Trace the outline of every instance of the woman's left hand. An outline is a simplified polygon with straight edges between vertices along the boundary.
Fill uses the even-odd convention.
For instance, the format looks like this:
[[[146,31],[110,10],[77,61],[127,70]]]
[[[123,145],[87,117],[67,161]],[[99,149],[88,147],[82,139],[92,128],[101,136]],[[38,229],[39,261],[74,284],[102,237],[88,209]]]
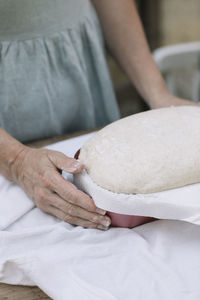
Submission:
[[[166,92],[156,97],[151,101],[152,105],[151,106],[152,109],[157,108],[167,107],[172,106],[187,106],[187,105],[191,106],[195,106],[200,107],[200,104],[190,100],[180,98],[172,94],[167,91]]]

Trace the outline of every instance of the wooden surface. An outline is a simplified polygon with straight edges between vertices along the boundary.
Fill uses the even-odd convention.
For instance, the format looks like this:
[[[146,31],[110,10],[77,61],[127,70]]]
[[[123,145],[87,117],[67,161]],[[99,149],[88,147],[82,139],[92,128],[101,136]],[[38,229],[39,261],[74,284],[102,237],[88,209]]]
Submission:
[[[0,284],[0,300],[52,300],[47,295],[42,292],[39,288],[35,287],[13,286],[15,285]]]
[[[79,131],[74,133],[62,135],[63,136],[58,136],[42,140],[31,142],[26,144],[29,146],[37,148],[44,147],[51,144],[68,139],[75,137],[77,137],[81,135],[96,131],[102,128],[95,128],[97,129],[93,129],[84,131]]]
[[[28,287],[3,284],[0,284],[0,300],[48,300],[52,299],[50,298],[43,292],[37,287]],[[95,130],[89,130],[87,131],[82,131],[71,134],[67,134],[62,136],[55,137],[30,143],[27,145],[38,148],[42,147],[61,141],[74,137],[76,137],[93,131]]]

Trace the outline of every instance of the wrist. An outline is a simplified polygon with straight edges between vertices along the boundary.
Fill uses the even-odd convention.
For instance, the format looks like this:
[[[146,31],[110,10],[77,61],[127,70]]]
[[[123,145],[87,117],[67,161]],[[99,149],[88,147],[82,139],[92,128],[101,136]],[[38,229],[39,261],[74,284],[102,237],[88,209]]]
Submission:
[[[15,180],[15,178],[14,174],[12,170],[16,160],[20,152],[26,147],[11,136],[5,131],[1,128],[0,129],[0,171],[4,176],[10,180]]]
[[[21,173],[25,156],[28,149],[28,147],[21,144],[12,156],[10,156],[9,167],[9,172],[11,179],[17,183],[20,183]]]
[[[158,91],[157,91],[154,93],[150,94],[146,97],[146,101],[150,107],[152,109],[165,107],[174,105],[174,102],[173,95],[171,95],[166,89],[162,89]]]
[[[159,95],[156,95],[156,97],[152,99],[150,105],[151,109],[166,107],[173,106],[188,106],[186,105],[192,106],[190,105],[199,107],[200,105],[199,103],[196,103],[190,100],[180,98],[172,94],[167,91],[166,91]]]

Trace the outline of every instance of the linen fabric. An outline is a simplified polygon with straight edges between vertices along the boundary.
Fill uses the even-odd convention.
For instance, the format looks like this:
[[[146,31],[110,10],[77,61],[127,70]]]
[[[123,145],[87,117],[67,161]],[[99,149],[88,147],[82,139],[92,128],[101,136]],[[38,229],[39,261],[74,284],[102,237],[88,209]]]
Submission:
[[[0,7],[0,126],[17,139],[23,142],[59,135],[69,132],[102,126],[119,118],[119,113],[105,57],[104,45],[99,22],[93,7],[89,0],[0,0]]]
[[[96,184],[85,170],[84,170],[79,174],[74,175],[74,181],[77,187],[91,196],[94,201],[96,206],[107,211],[125,215],[140,216],[152,217],[160,219],[165,219],[185,221],[195,224],[200,225],[200,183],[186,186],[166,191],[147,194],[132,194],[114,193],[103,188]]]

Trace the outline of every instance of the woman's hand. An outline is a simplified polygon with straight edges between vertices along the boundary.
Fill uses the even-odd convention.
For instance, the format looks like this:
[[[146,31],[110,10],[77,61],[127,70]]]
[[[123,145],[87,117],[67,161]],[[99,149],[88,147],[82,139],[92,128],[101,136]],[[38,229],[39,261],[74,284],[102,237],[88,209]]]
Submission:
[[[108,229],[111,220],[106,216],[104,216],[105,211],[97,208],[91,198],[81,191],[77,189],[74,185],[63,178],[60,173],[63,170],[70,173],[78,173],[82,170],[84,166],[74,159],[70,158],[59,152],[45,149],[34,149],[24,146],[23,147],[12,164],[11,169],[12,177],[17,183],[21,185],[24,190],[27,194],[42,211],[55,216],[71,224],[86,227],[104,229]]]
[[[157,95],[148,102],[152,104],[149,106],[153,109],[155,108],[159,108],[173,106],[188,106],[186,105],[192,106],[196,106],[200,107],[200,104],[186,99],[182,99],[170,93],[165,89],[163,92]]]

